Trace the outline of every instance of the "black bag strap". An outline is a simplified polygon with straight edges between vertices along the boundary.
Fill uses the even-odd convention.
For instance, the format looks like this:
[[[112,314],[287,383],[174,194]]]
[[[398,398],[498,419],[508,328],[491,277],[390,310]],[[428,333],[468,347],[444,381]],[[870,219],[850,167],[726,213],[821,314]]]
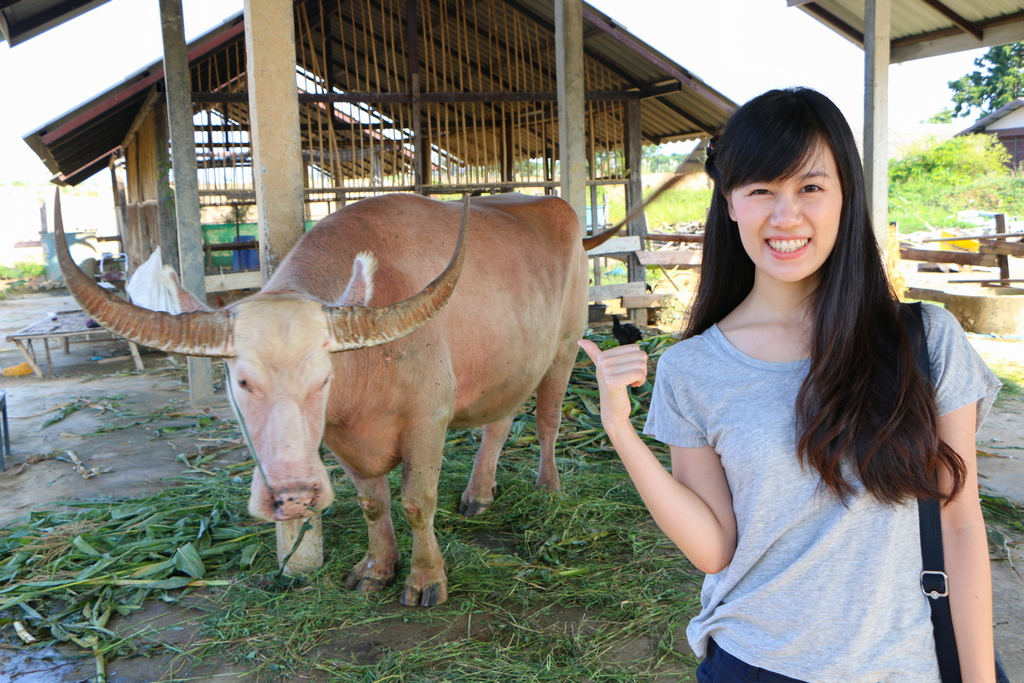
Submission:
[[[944,571],[944,561],[941,526],[940,505],[939,500],[919,498],[918,503],[922,558],[921,589],[928,598],[930,608],[937,655],[942,683],[961,683],[960,667],[948,596],[948,578]],[[923,376],[931,383],[931,368],[921,302],[907,305],[914,316],[908,316],[907,332],[916,353],[917,365]]]

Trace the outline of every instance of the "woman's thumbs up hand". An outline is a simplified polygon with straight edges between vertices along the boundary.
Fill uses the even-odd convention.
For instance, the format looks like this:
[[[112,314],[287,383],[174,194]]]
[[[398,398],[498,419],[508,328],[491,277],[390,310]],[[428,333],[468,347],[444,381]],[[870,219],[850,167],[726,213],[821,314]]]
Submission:
[[[603,351],[592,341],[584,339],[577,342],[595,364],[600,396],[600,403],[602,422],[607,429],[609,425],[623,421],[628,422],[632,408],[627,386],[640,387],[647,379],[647,354],[635,344],[614,347]]]

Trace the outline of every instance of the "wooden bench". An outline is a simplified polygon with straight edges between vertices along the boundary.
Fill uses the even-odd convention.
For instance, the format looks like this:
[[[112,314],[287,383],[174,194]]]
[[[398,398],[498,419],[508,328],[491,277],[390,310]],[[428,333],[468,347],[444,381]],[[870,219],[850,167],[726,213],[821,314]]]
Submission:
[[[54,316],[26,327],[5,338],[15,344],[34,372],[42,378],[44,374],[37,361],[33,341],[41,339],[45,351],[48,373],[52,375],[53,369],[49,343],[50,338],[61,340],[65,354],[69,353],[70,343],[82,343],[92,341],[111,341],[119,339],[100,327],[87,327],[88,314],[80,310],[59,312]],[[127,341],[136,368],[141,372],[144,368],[137,346],[133,342]],[[106,335],[98,337],[94,335]]]

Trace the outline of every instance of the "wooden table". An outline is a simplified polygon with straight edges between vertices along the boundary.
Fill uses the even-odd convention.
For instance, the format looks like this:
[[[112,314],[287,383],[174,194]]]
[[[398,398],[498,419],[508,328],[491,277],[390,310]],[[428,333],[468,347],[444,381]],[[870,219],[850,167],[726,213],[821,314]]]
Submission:
[[[61,340],[65,354],[69,353],[69,344],[74,343],[82,343],[92,341],[110,341],[119,339],[101,327],[88,327],[86,323],[89,318],[85,312],[80,310],[58,312],[55,318],[49,318],[24,328],[5,338],[14,343],[37,375],[41,377],[45,375],[37,362],[33,341],[41,339],[45,351],[48,371],[52,376],[53,370],[49,342],[51,338]],[[137,370],[142,371],[144,367],[136,344],[128,341],[130,351]]]

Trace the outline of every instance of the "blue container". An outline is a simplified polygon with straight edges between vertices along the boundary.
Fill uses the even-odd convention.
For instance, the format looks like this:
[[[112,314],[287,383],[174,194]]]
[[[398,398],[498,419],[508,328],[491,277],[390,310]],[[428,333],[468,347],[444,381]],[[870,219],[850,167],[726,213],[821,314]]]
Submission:
[[[233,251],[233,267],[235,271],[259,270],[259,258],[258,249],[243,249]],[[234,243],[255,241],[255,236],[247,235],[240,235],[235,237]]]

